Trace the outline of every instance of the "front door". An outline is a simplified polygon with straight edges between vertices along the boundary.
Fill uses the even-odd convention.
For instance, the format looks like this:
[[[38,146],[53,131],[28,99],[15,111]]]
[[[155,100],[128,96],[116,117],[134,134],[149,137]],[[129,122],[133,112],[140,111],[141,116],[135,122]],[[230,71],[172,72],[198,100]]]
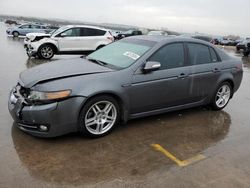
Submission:
[[[81,33],[81,29],[79,28],[71,28],[61,33],[57,38],[59,49],[59,51],[63,52],[66,51],[73,51],[71,52],[77,51],[81,51],[82,47]]]
[[[186,66],[185,56],[185,52],[183,43],[172,43],[174,44],[169,44],[161,48],[146,61],[156,61],[161,63],[161,67],[159,70],[148,73],[137,72],[133,76],[132,83],[130,91],[130,97],[131,113],[133,114],[165,108],[172,107],[180,105],[189,103],[190,97],[188,96],[189,86],[190,85],[189,72],[190,68]]]

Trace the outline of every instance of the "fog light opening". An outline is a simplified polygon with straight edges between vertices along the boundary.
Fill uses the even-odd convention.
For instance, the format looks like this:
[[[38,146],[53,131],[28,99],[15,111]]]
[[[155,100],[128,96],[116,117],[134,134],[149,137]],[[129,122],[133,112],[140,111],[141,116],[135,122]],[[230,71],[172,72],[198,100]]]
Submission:
[[[41,131],[46,132],[48,131],[48,127],[45,125],[40,125],[39,128]]]

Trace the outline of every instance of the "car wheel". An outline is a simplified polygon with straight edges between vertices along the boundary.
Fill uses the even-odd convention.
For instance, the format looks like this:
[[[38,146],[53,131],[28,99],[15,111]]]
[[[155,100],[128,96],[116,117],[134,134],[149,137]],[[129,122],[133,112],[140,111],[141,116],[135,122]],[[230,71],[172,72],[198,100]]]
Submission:
[[[13,34],[13,37],[18,37],[19,35],[20,34],[16,31],[15,31],[11,34]]]
[[[54,47],[52,45],[46,44],[44,45],[43,45],[39,48],[38,53],[38,57],[42,59],[50,59],[54,56],[55,52]]]
[[[120,117],[120,113],[119,106],[117,102],[113,97],[104,95],[106,96],[101,96],[95,97],[91,99],[84,106],[80,114],[79,119],[79,128],[81,133],[90,137],[95,138],[104,136],[111,132],[115,126],[118,122]]]
[[[220,84],[215,93],[213,97],[212,104],[213,109],[216,110],[220,110],[224,108],[228,103],[232,95],[232,87],[228,82],[224,82]]]

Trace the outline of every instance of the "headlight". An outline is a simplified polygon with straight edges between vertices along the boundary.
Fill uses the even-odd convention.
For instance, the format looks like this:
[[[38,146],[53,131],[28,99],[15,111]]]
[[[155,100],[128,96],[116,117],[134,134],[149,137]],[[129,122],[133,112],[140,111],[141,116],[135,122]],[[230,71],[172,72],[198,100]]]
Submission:
[[[38,101],[54,100],[58,99],[62,99],[67,97],[70,96],[71,91],[69,90],[64,90],[64,91],[48,92],[32,91],[30,91],[30,93],[28,97],[29,100]]]

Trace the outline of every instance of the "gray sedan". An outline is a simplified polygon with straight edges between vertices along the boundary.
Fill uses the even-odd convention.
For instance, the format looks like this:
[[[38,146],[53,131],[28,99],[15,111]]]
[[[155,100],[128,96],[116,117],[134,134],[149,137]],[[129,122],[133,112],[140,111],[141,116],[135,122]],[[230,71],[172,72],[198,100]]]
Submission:
[[[108,134],[117,124],[136,118],[189,108],[202,105],[211,105],[214,110],[220,110],[224,108],[240,86],[243,73],[241,60],[231,57],[221,50],[206,42],[194,39],[176,38],[169,38],[162,36],[138,36],[126,38],[111,44],[83,58],[64,60],[42,65],[26,70],[20,74],[20,78],[17,84],[10,93],[9,102],[9,110],[18,127],[22,130],[35,136],[52,137],[78,131],[92,137],[98,137]]]

